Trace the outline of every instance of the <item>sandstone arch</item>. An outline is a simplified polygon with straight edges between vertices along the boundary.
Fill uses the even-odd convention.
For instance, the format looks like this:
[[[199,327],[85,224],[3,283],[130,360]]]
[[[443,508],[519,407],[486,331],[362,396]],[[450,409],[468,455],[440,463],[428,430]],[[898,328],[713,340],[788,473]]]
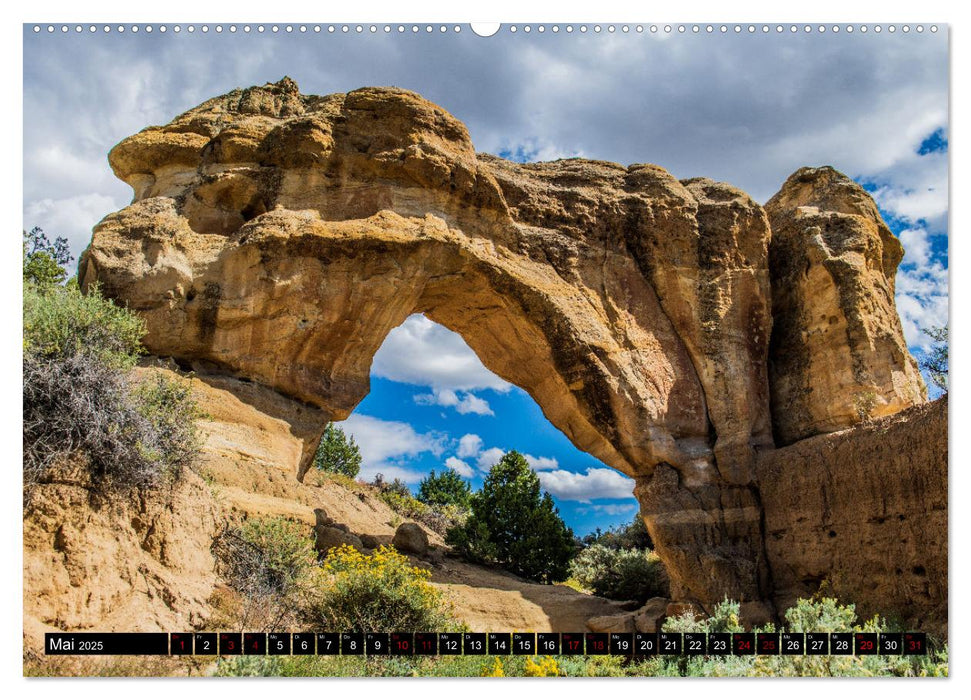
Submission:
[[[151,127],[119,143],[108,156],[115,173],[134,188],[134,202],[100,222],[79,267],[83,286],[97,281],[108,295],[127,303],[147,319],[147,348],[212,373],[234,374],[319,408],[322,421],[346,417],[367,393],[371,359],[390,330],[417,311],[461,334],[489,369],[530,393],[552,422],[579,447],[635,479],[642,513],[671,571],[675,596],[707,603],[728,596],[746,601],[771,601],[771,570],[765,552],[755,453],[773,447],[769,349],[773,323],[769,220],[761,207],[735,187],[701,178],[679,182],[659,166],[572,160],[520,165],[475,152],[464,124],[410,91],[368,87],[343,95],[303,96],[291,80],[217,96],[162,127]],[[878,401],[896,410],[920,399],[915,370],[900,336],[898,319],[894,382],[879,388]],[[888,351],[879,348],[861,362],[882,363]],[[845,425],[846,412],[812,427]],[[871,297],[893,308],[884,286]],[[874,373],[860,372],[850,380],[866,384]],[[799,336],[798,323],[779,326]],[[304,468],[315,445],[307,439]]]

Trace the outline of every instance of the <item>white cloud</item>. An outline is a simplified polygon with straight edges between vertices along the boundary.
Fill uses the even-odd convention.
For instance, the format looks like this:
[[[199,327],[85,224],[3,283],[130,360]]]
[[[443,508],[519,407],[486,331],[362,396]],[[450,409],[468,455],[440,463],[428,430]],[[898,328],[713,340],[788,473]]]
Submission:
[[[948,302],[949,298],[948,269],[933,255],[932,234],[924,227],[914,227],[901,232],[899,236],[905,250],[905,255],[897,272],[895,301],[907,344],[910,348],[927,351],[934,342],[920,329],[947,325],[948,321]]]
[[[377,473],[383,473],[386,478],[391,479],[398,477],[409,483],[415,483],[424,477],[423,473],[407,469],[406,464],[409,458],[428,452],[438,457],[445,449],[446,437],[437,433],[419,433],[407,423],[395,421],[386,421],[367,415],[353,414],[346,420],[336,424],[348,434],[353,436],[360,449],[362,457],[362,467],[359,478],[370,480]]]
[[[480,470],[484,472],[488,471],[492,466],[500,461],[507,451],[498,447],[493,447],[486,450],[481,450],[481,440],[477,436],[464,436],[474,438],[478,440],[477,447],[480,451],[475,454],[470,454],[466,456],[477,456],[477,465]],[[531,468],[535,471],[554,470],[559,468],[558,459],[551,457],[537,457],[530,454],[523,454],[523,456]],[[462,445],[460,440],[460,452],[462,449]]]
[[[636,503],[628,503],[624,504],[594,504],[587,507],[578,508],[579,512],[586,513],[591,512],[602,513],[606,515],[613,516],[621,515],[635,511],[638,507]]]
[[[458,449],[456,453],[458,457],[465,458],[476,457],[481,451],[483,446],[483,442],[481,437],[475,434],[465,434],[460,439]]]
[[[936,152],[920,155],[910,151],[899,158],[886,170],[867,178],[879,185],[872,195],[884,211],[912,225],[921,223],[930,228],[932,233],[942,233],[946,231],[948,206],[948,156],[946,152]]]
[[[924,228],[911,228],[902,231],[897,235],[905,250],[905,255],[902,261],[902,266],[913,265],[919,268],[927,266],[930,262],[931,248],[928,233]]]
[[[416,403],[423,405],[437,405],[455,408],[457,412],[461,414],[494,415],[487,401],[469,392],[464,392],[460,398],[456,392],[449,389],[436,389],[432,394],[418,394],[413,397]]]
[[[559,467],[557,458],[547,457],[535,457],[529,454],[524,454],[524,457],[529,465],[534,471],[549,470],[557,469]]]
[[[451,469],[464,478],[470,478],[474,476],[475,470],[466,462],[456,457],[452,456],[446,459],[445,464],[449,469]]]
[[[615,498],[632,498],[634,484],[633,480],[609,468],[588,468],[585,473],[577,473],[564,470],[544,471],[538,473],[542,487],[552,495],[563,500],[571,500],[587,503],[594,499]]]
[[[488,370],[460,336],[420,314],[413,314],[401,325],[391,331],[374,358],[371,370],[374,375],[399,382],[430,387],[437,391],[468,392],[475,390],[488,389],[505,392],[512,386]],[[485,402],[473,396],[465,405],[466,412],[477,412]]]
[[[492,466],[500,461],[507,451],[497,447],[493,447],[483,451],[478,456],[477,461],[477,465],[480,470],[484,472],[489,470]]]
[[[80,253],[86,248],[92,237],[92,229],[103,217],[124,205],[112,197],[99,194],[85,194],[56,200],[48,198],[30,201],[25,204],[23,215],[23,226],[27,230],[39,225],[53,242],[55,237],[62,236],[68,240],[74,259],[71,269],[75,266]]]

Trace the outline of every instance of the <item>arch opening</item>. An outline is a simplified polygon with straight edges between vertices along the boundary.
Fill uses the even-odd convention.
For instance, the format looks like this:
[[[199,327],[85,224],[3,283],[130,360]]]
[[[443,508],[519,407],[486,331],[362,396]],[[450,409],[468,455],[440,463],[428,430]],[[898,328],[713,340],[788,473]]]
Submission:
[[[580,449],[547,419],[542,409],[526,391],[490,372],[460,335],[420,314],[413,314],[387,335],[370,366],[370,392],[346,419],[336,425],[355,437],[364,458],[360,478],[370,482],[379,472],[386,480],[401,478],[413,491],[430,470],[452,469],[477,489],[491,466],[510,450],[522,453],[540,479],[541,487],[552,495],[565,521],[580,536],[630,522],[638,510],[633,481]]]

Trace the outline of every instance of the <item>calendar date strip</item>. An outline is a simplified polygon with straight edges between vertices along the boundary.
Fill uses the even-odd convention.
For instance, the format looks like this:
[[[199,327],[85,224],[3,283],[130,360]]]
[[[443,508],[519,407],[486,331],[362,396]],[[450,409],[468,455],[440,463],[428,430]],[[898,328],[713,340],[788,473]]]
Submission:
[[[416,632],[400,633],[275,633],[197,632],[175,633],[138,633],[54,632],[45,634],[45,653],[49,655],[166,655],[222,656],[241,655],[442,656],[453,655],[612,655],[638,657],[660,655],[682,656],[777,655],[803,656],[862,655],[923,655],[927,653],[927,634],[918,632],[884,633],[769,632],[713,633],[671,632],[649,633]]]

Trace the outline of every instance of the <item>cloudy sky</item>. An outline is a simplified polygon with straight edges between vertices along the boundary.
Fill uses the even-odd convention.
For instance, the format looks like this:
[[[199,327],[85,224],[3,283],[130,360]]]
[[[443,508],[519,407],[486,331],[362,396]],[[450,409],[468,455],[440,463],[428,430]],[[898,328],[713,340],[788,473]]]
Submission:
[[[417,91],[467,123],[477,149],[524,161],[579,156],[627,163],[657,162],[680,178],[704,175],[740,186],[763,203],[798,166],[830,164],[867,186],[908,251],[897,277],[898,304],[908,341],[917,354],[927,345],[920,329],[947,321],[948,93],[947,33],[803,32],[742,32],[686,34],[541,32],[529,32],[504,30],[489,39],[462,32],[321,33],[189,32],[33,33],[28,25],[24,32],[24,228],[39,226],[50,234],[67,236],[76,256],[89,241],[91,228],[103,215],[128,204],[132,193],[107,168],[106,153],[116,142],[149,124],[162,124],[213,95],[290,75],[306,93],[344,92],[365,85],[394,85]],[[630,482],[570,445],[543,417],[527,395],[486,371],[459,337],[417,315],[390,335],[372,367],[374,389],[346,424],[364,448],[369,475],[379,471],[415,482],[429,469],[449,466],[480,484],[482,471],[506,449],[524,451],[572,524],[581,532],[629,519],[634,511]]]

